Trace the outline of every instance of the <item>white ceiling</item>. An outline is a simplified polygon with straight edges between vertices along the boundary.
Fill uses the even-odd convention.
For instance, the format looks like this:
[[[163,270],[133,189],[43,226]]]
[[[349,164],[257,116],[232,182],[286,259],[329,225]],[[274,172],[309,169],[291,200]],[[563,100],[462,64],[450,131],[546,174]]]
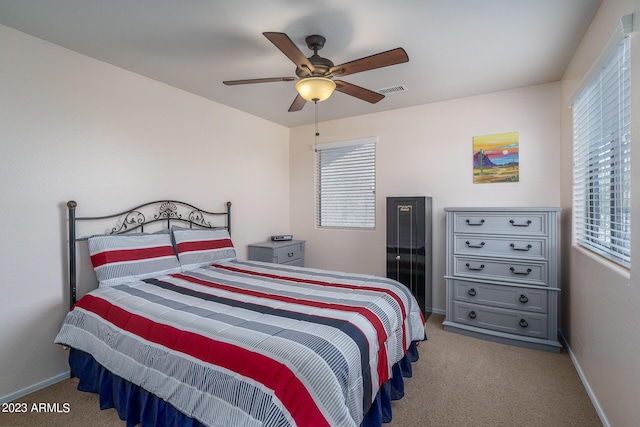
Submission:
[[[223,85],[222,80],[294,76],[295,65],[261,34],[268,31],[286,33],[308,57],[312,54],[303,41],[308,34],[321,34],[327,38],[326,46],[318,54],[332,60],[336,65],[402,46],[411,60],[407,63],[345,76],[345,81],[376,91],[391,86],[406,85],[407,91],[390,94],[375,105],[338,92],[319,105],[319,121],[359,115],[559,80],[602,0],[213,0],[0,0],[0,23],[72,50],[288,127],[313,123],[316,113],[311,103],[298,112],[286,112],[296,95],[293,81],[236,86]]]

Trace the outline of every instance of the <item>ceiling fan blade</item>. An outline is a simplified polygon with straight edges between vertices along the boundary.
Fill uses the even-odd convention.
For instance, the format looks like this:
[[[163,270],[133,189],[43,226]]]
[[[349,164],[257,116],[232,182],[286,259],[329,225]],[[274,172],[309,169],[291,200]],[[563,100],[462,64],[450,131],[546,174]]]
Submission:
[[[275,78],[264,78],[254,79],[234,80],[222,81],[226,85],[238,85],[247,84],[260,83],[271,82],[290,81],[294,81],[298,79],[291,77],[277,77]]]
[[[330,72],[341,77],[347,75],[374,69],[406,62],[410,61],[403,47],[390,50],[335,66],[330,69]]]
[[[336,90],[363,100],[372,103],[376,103],[384,98],[385,96],[379,93],[342,81],[334,80],[336,84]]]
[[[307,101],[298,94],[296,98],[295,98],[288,111],[289,112],[293,112],[302,110]]]
[[[305,68],[312,72],[316,69],[307,58],[293,42],[285,33],[271,32],[264,32],[263,35],[268,39],[279,49],[299,68]]]

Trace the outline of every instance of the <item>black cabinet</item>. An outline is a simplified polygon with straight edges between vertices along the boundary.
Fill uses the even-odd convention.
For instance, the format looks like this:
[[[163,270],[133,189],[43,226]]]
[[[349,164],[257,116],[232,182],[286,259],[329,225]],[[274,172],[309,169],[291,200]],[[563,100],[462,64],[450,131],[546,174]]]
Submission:
[[[387,277],[399,281],[408,287],[416,298],[426,318],[432,309],[432,241],[431,234],[432,212],[432,202],[431,197],[387,197]]]

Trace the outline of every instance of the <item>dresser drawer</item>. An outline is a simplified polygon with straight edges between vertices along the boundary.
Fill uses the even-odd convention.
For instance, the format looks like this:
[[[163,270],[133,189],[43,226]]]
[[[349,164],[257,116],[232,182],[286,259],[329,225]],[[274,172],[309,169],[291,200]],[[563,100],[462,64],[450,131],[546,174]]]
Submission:
[[[544,289],[523,288],[512,286],[460,280],[447,279],[451,281],[451,287],[454,300],[470,303],[488,305],[497,307],[543,313],[547,313],[548,301],[548,291]]]
[[[548,339],[547,326],[548,318],[546,314],[525,312],[475,304],[454,301],[453,306],[453,321],[459,323],[502,332],[531,337],[543,339]]]
[[[454,276],[482,279],[489,279],[530,284],[541,286],[548,286],[548,266],[546,262],[537,262],[533,261],[529,262],[517,260],[510,261],[508,260],[486,259],[475,258],[460,256],[454,256]]]
[[[548,256],[547,245],[547,239],[543,237],[520,238],[512,237],[500,237],[480,236],[472,234],[456,234],[454,237],[454,252],[458,254],[478,256],[492,256],[509,257],[523,259],[531,259],[546,260]]]
[[[546,226],[547,222],[547,213],[542,212],[454,212],[454,227],[453,231],[456,233],[520,235],[547,235],[548,231]]]

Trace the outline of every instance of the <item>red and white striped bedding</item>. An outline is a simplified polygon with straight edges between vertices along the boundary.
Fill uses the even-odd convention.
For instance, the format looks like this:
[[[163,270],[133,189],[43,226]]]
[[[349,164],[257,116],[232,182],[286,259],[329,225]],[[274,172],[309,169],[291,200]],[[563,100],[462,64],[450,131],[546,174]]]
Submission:
[[[80,300],[67,316],[55,341],[91,354],[96,361],[115,374],[166,400],[181,412],[208,425],[239,425],[358,426],[381,385],[390,378],[392,366],[402,359],[411,342],[425,339],[424,321],[417,303],[405,286],[386,278],[247,261],[227,260],[194,270],[94,290]]]

